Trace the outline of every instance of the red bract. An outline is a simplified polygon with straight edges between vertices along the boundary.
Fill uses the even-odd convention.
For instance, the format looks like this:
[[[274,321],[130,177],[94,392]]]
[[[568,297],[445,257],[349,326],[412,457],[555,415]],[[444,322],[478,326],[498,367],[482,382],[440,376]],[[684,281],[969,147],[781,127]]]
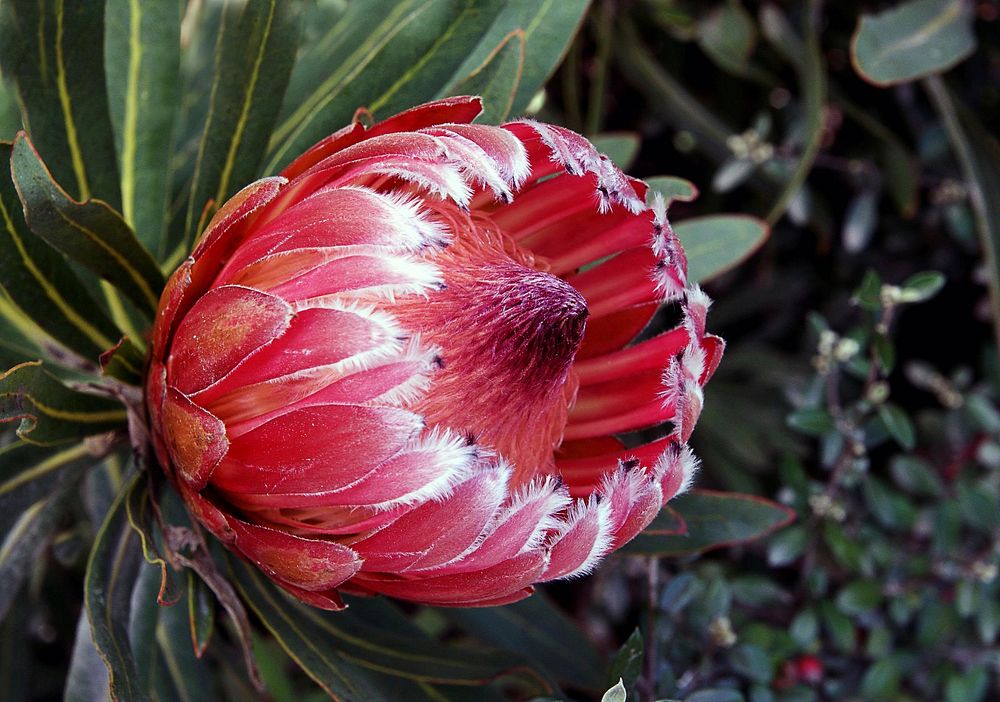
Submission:
[[[195,517],[228,546],[303,601],[325,608],[343,607],[337,590],[449,605],[495,605],[526,597],[534,583],[587,573],[605,555],[635,536],[690,479],[696,462],[685,444],[701,409],[701,387],[719,363],[723,341],[705,333],[706,296],[686,284],[684,254],[666,219],[662,200],[647,208],[645,184],[626,177],[581,136],[560,127],[521,120],[498,127],[469,124],[481,108],[476,98],[456,98],[423,105],[367,129],[357,122],[315,145],[281,174],[250,185],[219,209],[190,258],[173,275],[159,305],[147,393],[158,456]],[[683,317],[677,329],[632,344],[663,302],[674,302]],[[618,435],[670,422],[667,437],[627,450]]]

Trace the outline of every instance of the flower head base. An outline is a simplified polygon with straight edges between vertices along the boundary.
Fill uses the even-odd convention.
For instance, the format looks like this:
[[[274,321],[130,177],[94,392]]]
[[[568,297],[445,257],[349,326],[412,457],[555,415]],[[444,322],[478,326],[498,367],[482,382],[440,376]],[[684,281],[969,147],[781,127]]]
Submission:
[[[147,396],[158,456],[196,518],[233,550],[254,563],[291,594],[318,607],[340,608],[340,591],[451,605],[495,605],[523,598],[537,582],[583,574],[649,524],[664,502],[686,487],[697,464],[686,445],[702,404],[701,388],[718,364],[724,343],[704,331],[708,298],[686,284],[686,261],[659,200],[646,207],[646,185],[629,179],[579,135],[558,127],[521,120],[498,127],[469,124],[480,110],[477,98],[454,98],[418,107],[367,129],[357,122],[314,146],[277,177],[250,184],[219,210],[192,255],[173,275],[160,303]],[[677,303],[685,320],[672,331],[632,344],[663,302]],[[617,435],[670,422],[669,436],[628,450]]]

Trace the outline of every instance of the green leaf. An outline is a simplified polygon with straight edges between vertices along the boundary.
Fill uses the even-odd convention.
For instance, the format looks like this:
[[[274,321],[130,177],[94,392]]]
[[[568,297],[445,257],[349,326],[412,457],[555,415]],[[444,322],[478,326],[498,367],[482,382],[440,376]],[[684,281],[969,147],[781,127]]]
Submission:
[[[773,676],[773,664],[769,655],[761,647],[751,644],[740,644],[732,649],[728,657],[730,665],[738,672],[753,681],[762,684],[769,683]]]
[[[105,45],[107,90],[121,176],[122,216],[148,250],[158,253],[164,233],[170,184],[169,173],[173,131],[178,112],[179,94],[181,0],[158,0],[151,2],[136,0],[107,0]]]
[[[767,556],[768,565],[772,567],[780,567],[789,565],[797,560],[804,551],[810,536],[804,527],[797,525],[784,530],[777,534],[769,540]]]
[[[637,627],[613,656],[608,668],[607,681],[610,686],[611,681],[618,680],[619,684],[624,680],[630,688],[634,686],[642,671],[645,647],[641,632]]]
[[[152,317],[165,281],[158,266],[119,214],[106,203],[99,200],[75,201],[56,183],[28,137],[22,133],[15,142],[11,159],[11,167],[14,183],[24,208],[25,220],[32,231],[55,248],[115,286],[135,303],[137,308]]]
[[[275,173],[315,142],[347,124],[360,106],[384,117],[447,92],[447,88],[472,73],[516,26],[498,33],[492,31],[503,5],[479,0],[376,0],[352,4],[335,27],[298,61],[292,74],[281,119],[272,134],[265,174]],[[483,38],[489,42],[480,52],[475,48]]]
[[[195,576],[193,572],[188,571],[186,596],[188,624],[190,635],[190,640],[199,656],[203,654],[210,642],[215,629],[216,612],[215,601],[210,591],[201,579]]]
[[[827,410],[819,408],[806,408],[795,411],[788,415],[787,422],[789,426],[803,433],[813,436],[821,436],[836,429],[836,424]]]
[[[859,580],[848,585],[837,594],[836,603],[839,610],[848,616],[858,616],[866,614],[876,608],[882,602],[882,587],[880,583],[869,580]]]
[[[851,42],[851,60],[860,76],[877,85],[885,86],[898,84],[947,70],[967,57],[975,48],[972,5],[962,0],[912,0],[875,15],[862,15]]]
[[[945,685],[945,702],[980,702],[984,699],[989,687],[989,673],[985,667],[974,667],[963,673],[951,675]]]
[[[940,497],[944,495],[944,488],[938,471],[924,459],[914,456],[901,455],[893,457],[890,463],[890,472],[896,483],[905,490],[917,496]]]
[[[294,61],[300,30],[301,5],[298,1],[266,0],[251,0],[245,3],[233,3],[225,5],[216,42],[214,71],[209,106],[199,145],[183,229],[186,243],[190,243],[206,207],[212,202],[215,209],[221,206],[230,196],[255,178],[278,115]]]
[[[936,76],[926,80],[924,85],[942,119],[953,149],[961,166],[983,248],[994,319],[994,331],[1000,343],[1000,200],[995,195],[1000,189],[1000,142],[984,128],[975,114],[956,105],[943,81]]]
[[[824,109],[826,98],[826,72],[820,47],[819,32],[820,13],[818,0],[812,0],[803,14],[805,43],[801,45],[801,60],[792,62],[797,72],[799,95],[803,112],[802,125],[804,136],[799,159],[782,189],[774,205],[765,218],[770,225],[775,224],[784,214],[803,188],[815,160],[820,151],[824,124]],[[801,41],[773,4],[765,5],[769,18],[765,32],[772,45],[784,43],[797,44]]]
[[[368,623],[349,611],[331,614],[303,606],[280,591],[258,570],[230,556],[228,562],[234,582],[246,602],[289,654],[328,694],[354,699],[376,700],[369,678],[357,670],[375,671],[421,683],[475,684],[494,679],[524,665],[521,658],[494,652],[462,651],[411,635],[399,635]]]
[[[52,164],[56,179],[70,189],[76,199],[102,198],[116,207],[119,202],[120,194],[113,134],[109,116],[103,57],[104,17],[105,4],[101,2],[68,2],[61,0],[41,3],[34,0],[8,0],[0,6],[0,69],[16,83],[23,111],[23,120],[45,158]]]
[[[674,499],[669,506],[683,518],[687,528],[687,534],[672,536],[641,534],[625,546],[621,551],[634,555],[676,556],[697,553],[758,539],[790,523],[796,515],[788,508],[757,496],[701,490],[695,490]]]
[[[8,533],[19,515],[33,505],[57,492],[60,485],[75,483],[85,469],[99,460],[82,442],[71,446],[44,447],[16,440],[0,449],[0,534]]]
[[[92,702],[96,700],[110,700],[107,668],[93,642],[91,627],[85,609],[80,611],[75,632],[72,654],[64,691],[64,702]]]
[[[674,231],[680,239],[686,251],[688,263],[688,280],[692,282],[703,282],[719,275],[737,266],[754,253],[768,238],[770,229],[766,223],[754,217],[742,215],[715,215],[688,219],[673,225]]]
[[[32,667],[33,658],[31,648],[24,643],[30,640],[29,622],[32,612],[31,602],[22,590],[18,600],[6,617],[0,623],[0,689],[4,690],[5,700],[9,702],[26,702],[31,699],[29,691],[37,695],[37,689],[32,689],[35,682]]]
[[[103,353],[100,357],[101,373],[106,376],[115,378],[123,382],[142,387],[144,378],[143,369],[145,362],[145,355],[143,351],[136,347],[128,337],[123,337],[116,345]]]
[[[482,608],[446,608],[439,610],[443,615],[479,640],[503,650],[518,652],[531,661],[534,667],[543,671],[559,682],[597,691],[601,683],[602,658],[576,622],[555,606],[544,593],[537,593],[531,597],[504,607]]]
[[[126,499],[130,489],[143,477],[138,472],[117,498],[97,535],[87,566],[84,595],[87,617],[90,622],[94,644],[108,668],[110,690],[114,699],[141,702],[149,697],[141,687],[134,657],[129,643],[128,634],[132,591],[142,558],[135,533],[128,524],[126,512]]]
[[[685,698],[684,702],[744,702],[744,698],[742,694],[736,690],[721,688],[708,688],[697,691]]]
[[[878,411],[879,416],[891,435],[904,449],[911,450],[915,445],[915,430],[912,422],[903,409],[893,403],[887,403],[879,406]]]
[[[650,194],[646,199],[651,202],[653,193],[659,193],[663,198],[668,209],[672,201],[690,202],[696,199],[699,194],[697,187],[691,182],[682,178],[671,176],[655,176],[645,179]]]
[[[0,375],[0,423],[21,420],[16,434],[24,440],[37,445],[54,445],[74,441],[88,436],[122,428],[126,419],[126,412],[122,405],[112,400],[72,390],[47,372],[40,362],[25,362]]]
[[[897,699],[898,691],[902,676],[898,656],[890,656],[877,661],[867,668],[861,682],[861,691],[865,699],[874,702],[884,700]]]
[[[10,144],[0,144],[0,251],[0,287],[9,297],[10,309],[0,298],[0,314],[13,322],[18,317],[27,318],[59,343],[84,358],[92,360],[112,346],[121,333],[103,312],[62,256],[28,230],[22,214],[22,206],[10,176],[9,166],[12,149]]]
[[[526,46],[524,32],[518,29],[508,34],[486,59],[483,63],[458,82],[450,92],[456,95],[468,94],[481,96],[483,100],[483,112],[478,118],[479,123],[498,124],[504,121],[510,114],[523,70]]]
[[[192,645],[191,632],[188,619],[188,603],[183,601],[173,606],[161,607],[153,598],[150,606],[159,608],[159,620],[155,635],[158,652],[163,662],[164,686],[169,681],[176,697],[187,702],[211,702],[220,699],[213,685],[211,670],[203,660],[199,660]]]
[[[697,36],[699,45],[712,60],[723,70],[741,76],[747,74],[748,62],[756,44],[756,26],[751,14],[737,1],[731,0],[717,5],[698,23]]]
[[[51,536],[70,504],[79,480],[75,479],[61,484],[55,493],[40,500],[21,513],[9,531],[5,532],[3,541],[0,545],[0,581],[5,585],[0,590],[0,620],[4,617],[40,555],[41,549]]]
[[[931,299],[944,287],[946,280],[944,275],[935,271],[927,271],[910,276],[901,286],[901,301],[908,303],[922,302]]]
[[[641,141],[639,134],[632,132],[606,132],[592,137],[591,141],[598,151],[609,157],[620,169],[627,170],[634,162],[640,149]]]
[[[511,0],[500,4],[491,0],[370,0],[364,3],[352,3],[336,25],[301,56],[294,69],[279,123],[271,139],[265,173],[275,173],[318,140],[347,124],[358,107],[365,107],[380,118],[437,97],[455,93],[458,84],[484,64],[493,51],[518,30],[523,32],[525,54],[510,112],[517,115],[522,112],[556,66],[582,19],[589,0]],[[509,53],[504,58],[504,71],[511,65]]]

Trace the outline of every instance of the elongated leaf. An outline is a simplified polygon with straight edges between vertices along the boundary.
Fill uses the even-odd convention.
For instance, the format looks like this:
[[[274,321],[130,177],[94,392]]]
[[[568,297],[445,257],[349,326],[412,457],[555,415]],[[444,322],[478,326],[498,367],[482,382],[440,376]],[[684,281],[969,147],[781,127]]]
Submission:
[[[788,43],[801,46],[801,59],[793,64],[797,72],[799,95],[802,104],[804,140],[798,161],[773,206],[766,216],[767,222],[772,225],[782,217],[804,184],[820,150],[823,128],[823,110],[826,97],[826,73],[820,48],[818,0],[810,0],[807,10],[802,13],[804,17],[803,43],[774,5],[766,5],[768,20],[765,24],[765,35],[773,45]]]
[[[543,593],[537,593],[529,598],[508,606],[492,608],[450,608],[438,610],[447,618],[478,639],[506,651],[516,651],[529,659],[534,667],[544,671],[561,683],[596,691],[603,681],[601,657],[575,622],[551,603]]]
[[[622,548],[623,552],[635,555],[677,556],[702,552],[760,538],[790,523],[795,517],[794,512],[788,508],[760,497],[742,494],[698,490],[679,496],[669,504],[681,516],[688,528],[684,535],[653,535],[641,534]]]
[[[964,176],[982,245],[988,278],[996,336],[1000,341],[1000,200],[996,197],[1000,189],[1000,141],[988,133],[976,116],[958,107],[942,80],[937,76],[926,79],[925,86],[941,117]]]
[[[22,441],[16,441],[0,449],[0,533],[7,533],[20,514],[33,505],[55,493],[61,484],[74,484],[85,469],[99,460],[83,443],[69,446],[46,447],[38,446]]]
[[[627,171],[633,164],[639,152],[641,144],[641,138],[639,134],[634,132],[608,132],[594,136],[591,140],[598,151],[606,155],[621,169]]]
[[[35,0],[6,0],[0,7],[0,69],[16,83],[23,111],[24,124],[36,140],[40,151],[53,166],[55,177],[80,200],[98,197],[116,206],[120,200],[114,141],[108,109],[102,48],[104,33],[104,3],[57,0],[42,3]]]
[[[477,118],[481,123],[498,124],[504,121],[510,114],[520,81],[525,59],[525,39],[523,30],[519,29],[509,33],[487,58],[485,62],[464,78],[449,92],[455,95],[480,95],[483,100],[483,113]]]
[[[41,329],[22,313],[13,303],[0,285],[0,368],[9,368],[29,360],[36,360],[45,355],[41,348],[48,338]]]
[[[716,215],[689,219],[673,224],[673,228],[685,248],[688,261],[688,279],[694,282],[702,282],[733,268],[755,252],[769,236],[770,230],[766,223],[753,217],[741,215]]]
[[[862,77],[878,85],[893,85],[947,70],[964,59],[974,51],[976,43],[973,31],[973,5],[963,0],[910,0],[876,15],[862,15],[851,42],[851,58],[855,68]]]
[[[98,200],[74,201],[54,180],[26,135],[21,133],[15,142],[11,159],[11,168],[15,186],[24,208],[25,219],[33,232],[53,246],[115,286],[133,301],[139,309],[150,315],[155,311],[164,280],[158,266],[120,215],[106,203]]]
[[[60,519],[70,504],[70,498],[76,487],[78,480],[64,482],[53,495],[44,498],[23,512],[9,531],[5,533],[5,537],[0,548],[0,582],[4,582],[4,587],[0,589],[0,620],[5,616],[22,584],[29,574],[32,565],[37,562],[41,549],[50,538]]]
[[[165,226],[169,191],[169,163],[174,125],[177,117],[179,90],[181,0],[156,0],[152,2],[136,0],[108,0],[105,45],[107,61],[106,81],[121,175],[122,214],[125,220],[148,250],[158,252]]]
[[[85,608],[79,615],[70,666],[63,698],[64,702],[90,702],[109,699],[108,675],[106,666],[94,644],[90,623]]]
[[[112,345],[120,333],[98,306],[62,256],[28,230],[23,218],[22,207],[9,174],[9,165],[12,148],[10,144],[0,144],[0,249],[4,252],[0,259],[0,285],[16,308],[6,313],[13,323],[15,314],[30,315],[33,322],[59,343],[83,357],[93,360]]]
[[[32,690],[31,648],[25,645],[29,635],[29,620],[31,613],[31,604],[26,594],[22,591],[7,617],[0,624],[0,687],[4,692],[6,702],[23,702],[30,699],[29,694]]]
[[[142,386],[143,378],[144,354],[128,337],[123,337],[115,346],[100,355],[101,374],[138,386]]]
[[[514,33],[520,29],[524,39],[524,58],[510,112],[520,114],[556,66],[583,17],[589,0],[512,0],[502,3],[491,0],[370,0],[364,3],[352,3],[335,27],[300,58],[293,73],[281,119],[271,140],[264,173],[275,173],[313,143],[347,124],[358,107],[366,107],[381,118],[427,100],[456,92],[458,86],[481,66],[493,64],[486,59]],[[511,78],[498,75],[515,61],[506,51],[496,56],[504,64],[495,66],[497,85]]]
[[[371,625],[362,617],[352,615],[350,611],[331,614],[302,606],[279,591],[262,573],[239,560],[229,556],[230,571],[245,600],[292,657],[328,692],[357,698],[359,680],[351,677],[351,669],[355,666],[418,682],[464,684],[479,684],[502,676],[526,665],[520,657],[494,652],[456,649],[410,635],[401,636]]]
[[[458,76],[464,77],[481,65],[491,50],[500,43],[507,32],[498,35],[476,61],[459,73],[477,39],[486,34],[502,8],[500,4],[481,0],[373,0],[365,3],[353,3],[333,30],[300,59],[292,76],[285,107],[272,137],[264,173],[274,173],[315,142],[347,124],[358,107],[365,107],[383,117],[437,96]]]
[[[149,698],[141,687],[134,657],[129,643],[128,634],[132,593],[141,560],[141,554],[135,533],[128,524],[125,505],[128,489],[121,492],[97,535],[87,566],[84,596],[87,616],[91,626],[94,645],[108,668],[108,679],[112,696],[117,700],[142,701]],[[141,478],[141,474],[136,474],[130,481],[128,488]]]
[[[26,362],[0,375],[0,423],[21,420],[16,433],[24,440],[37,445],[53,445],[70,442],[123,427],[126,417],[125,409],[118,403],[108,399],[72,390],[47,372],[40,362]]]
[[[286,0],[250,0],[246,2],[227,4],[222,14],[215,52],[215,66],[208,113],[199,146],[184,225],[186,240],[190,240],[206,205],[212,200],[216,209],[232,194],[254,179],[275,123],[292,67],[298,42],[301,6],[299,2]]]

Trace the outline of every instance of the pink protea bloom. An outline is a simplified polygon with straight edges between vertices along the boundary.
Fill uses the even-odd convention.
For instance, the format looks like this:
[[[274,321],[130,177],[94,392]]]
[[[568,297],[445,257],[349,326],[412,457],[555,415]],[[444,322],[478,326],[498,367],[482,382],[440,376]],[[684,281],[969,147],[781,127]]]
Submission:
[[[147,394],[157,453],[194,516],[213,534],[300,600],[323,608],[342,608],[339,591],[458,606],[505,604],[530,594],[533,583],[581,575],[648,525],[666,501],[687,486],[697,463],[685,445],[702,406],[701,387],[718,364],[724,343],[705,332],[706,296],[687,285],[685,254],[667,222],[662,200],[646,207],[646,185],[626,177],[581,136],[560,127],[522,120],[496,127],[470,124],[481,109],[477,98],[455,98],[423,105],[366,129],[359,121],[316,144],[281,174],[249,185],[218,210],[196,248],[170,279],[157,316]],[[677,329],[631,344],[664,302],[674,302],[683,319]],[[669,435],[628,450],[617,435],[664,424]]]

